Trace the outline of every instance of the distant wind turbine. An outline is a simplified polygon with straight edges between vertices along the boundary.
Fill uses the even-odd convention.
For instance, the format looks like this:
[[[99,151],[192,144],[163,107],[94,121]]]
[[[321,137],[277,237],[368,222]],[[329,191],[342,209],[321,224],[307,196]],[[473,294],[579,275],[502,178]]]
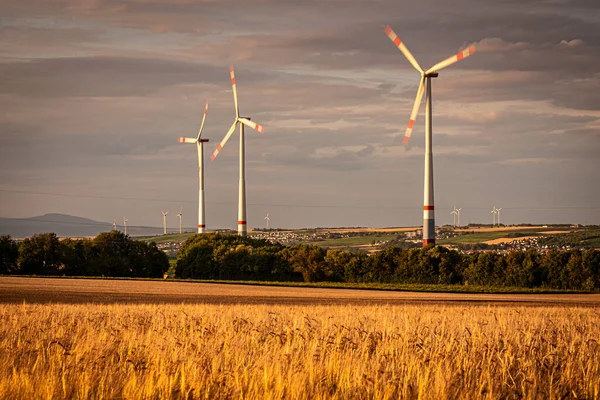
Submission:
[[[458,227],[460,227],[461,226],[460,221],[460,210],[461,212],[462,208],[456,208],[457,215],[457,219]]]
[[[116,231],[116,220],[117,219],[113,218],[113,231]]]
[[[497,223],[499,227],[500,225],[500,212],[502,209],[503,208],[498,208],[496,209],[497,213]]]
[[[458,212],[457,211],[457,210],[455,205],[453,211],[449,214],[453,214],[453,227],[456,227],[456,220]]]
[[[466,49],[436,64],[428,70],[424,70],[419,64],[411,53],[392,29],[387,25],[384,31],[389,38],[403,54],[414,68],[421,74],[420,82],[406,132],[403,141],[404,145],[408,145],[426,86],[427,92],[426,96],[425,137],[425,157],[424,190],[423,235],[423,245],[435,244],[435,221],[433,167],[432,140],[432,93],[431,78],[438,78],[438,71],[459,61],[475,53],[475,46],[473,44]]]
[[[494,205],[492,211],[491,209],[492,217],[492,227],[494,227],[496,221],[496,217],[497,211]]]
[[[167,215],[169,212],[170,211],[163,212],[165,211],[161,211],[161,212],[163,216],[163,234],[166,235],[167,233]]]
[[[269,217],[269,213],[267,213],[265,218],[264,218],[266,221],[266,227],[268,231],[269,228],[269,223],[270,219]]]
[[[181,235],[182,231],[182,215],[183,217],[182,210],[182,206],[180,210],[180,211],[177,215],[179,218],[179,232]]]
[[[123,218],[124,226],[124,234],[127,235],[127,226],[128,218],[127,220],[124,216]]]
[[[234,100],[235,112],[235,119],[231,127],[225,136],[211,156],[211,162],[215,159],[225,144],[234,132],[238,124],[240,125],[240,135],[239,166],[240,171],[239,184],[238,219],[238,235],[243,236],[247,236],[246,205],[245,172],[245,150],[244,129],[245,125],[264,134],[264,128],[260,125],[252,121],[250,117],[240,117],[238,103],[235,74],[233,66],[230,66],[230,73]]]

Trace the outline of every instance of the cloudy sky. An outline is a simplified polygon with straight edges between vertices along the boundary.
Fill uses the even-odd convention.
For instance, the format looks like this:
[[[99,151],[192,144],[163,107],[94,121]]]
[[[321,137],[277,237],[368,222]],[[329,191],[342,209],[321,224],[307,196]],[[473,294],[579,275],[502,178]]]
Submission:
[[[417,120],[410,148],[404,148],[396,136],[404,133],[420,77],[382,31],[388,23],[425,68],[476,42],[478,53],[442,71],[433,83],[435,195],[438,224],[450,223],[452,206],[462,206],[462,222],[491,222],[491,207],[502,207],[502,223],[600,223],[600,6],[597,0],[424,0],[420,1],[378,0],[220,0],[129,0],[0,0],[0,217],[27,217],[56,211],[109,222],[127,216],[131,225],[162,225],[161,210],[171,210],[169,225],[178,225],[175,215],[183,205],[184,225],[195,226],[197,215],[196,153],[194,146],[178,144],[177,137],[196,135],[206,98],[211,103],[203,136],[210,139],[206,149],[207,227],[235,228],[237,219],[238,137],[234,135],[214,162],[207,160],[233,121],[234,113],[228,66],[235,65],[241,113],[265,126],[265,134],[246,130],[248,227],[262,227],[268,211],[272,227],[359,226],[403,226],[421,224],[423,195],[424,106]]]

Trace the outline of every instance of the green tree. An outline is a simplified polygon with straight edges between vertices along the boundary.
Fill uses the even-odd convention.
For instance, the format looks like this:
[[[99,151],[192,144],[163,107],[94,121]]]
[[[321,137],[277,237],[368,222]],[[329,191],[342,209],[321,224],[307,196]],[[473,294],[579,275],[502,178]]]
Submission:
[[[19,248],[18,244],[8,235],[0,235],[0,274],[10,274],[18,272],[18,268]]]
[[[325,250],[318,246],[302,244],[298,244],[284,250],[283,254],[284,258],[290,265],[293,271],[301,274],[305,282],[315,282],[323,280],[325,278],[324,269]]]
[[[35,234],[30,238],[25,239],[21,244],[19,248],[19,257],[20,273],[25,274],[48,275],[55,275],[61,273],[63,268],[62,257],[63,259],[64,249],[56,234],[52,233]]]

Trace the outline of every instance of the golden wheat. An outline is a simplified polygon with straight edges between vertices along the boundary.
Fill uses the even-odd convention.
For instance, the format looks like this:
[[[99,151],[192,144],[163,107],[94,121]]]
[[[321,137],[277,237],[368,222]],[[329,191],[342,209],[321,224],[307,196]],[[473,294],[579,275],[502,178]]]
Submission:
[[[600,398],[600,312],[599,308],[454,306],[416,305],[375,306],[145,305],[91,305],[0,305],[0,397],[13,399],[100,398],[300,398],[371,398],[384,399],[407,398]]]

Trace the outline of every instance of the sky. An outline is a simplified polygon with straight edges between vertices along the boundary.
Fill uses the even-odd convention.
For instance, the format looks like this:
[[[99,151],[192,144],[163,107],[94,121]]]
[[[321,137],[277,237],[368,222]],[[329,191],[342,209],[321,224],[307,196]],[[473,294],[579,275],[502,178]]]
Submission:
[[[600,224],[600,6],[596,0],[424,0],[417,2],[400,0],[221,0],[127,0],[0,0],[0,217],[22,218],[49,213],[64,213],[105,221],[128,219],[128,225],[162,226],[162,210],[169,210],[169,227],[178,226],[177,213],[182,206],[184,226],[194,227],[197,220],[197,156],[194,146],[177,143],[178,136],[196,136],[206,99],[210,104],[203,137],[210,139],[205,148],[207,228],[237,228],[239,134],[233,136],[213,163],[209,158],[235,118],[228,66],[235,65],[240,112],[264,126],[264,134],[246,129],[246,178],[249,228],[264,227],[267,212],[274,228],[357,226],[384,227],[422,224],[424,144],[424,103],[408,148],[401,144],[419,82],[419,75],[382,31],[389,24],[425,69],[474,43],[477,53],[441,71],[433,83],[433,139],[436,224],[452,224],[452,207],[461,206],[461,223],[491,223],[491,207],[502,207],[501,223],[567,223]]]

